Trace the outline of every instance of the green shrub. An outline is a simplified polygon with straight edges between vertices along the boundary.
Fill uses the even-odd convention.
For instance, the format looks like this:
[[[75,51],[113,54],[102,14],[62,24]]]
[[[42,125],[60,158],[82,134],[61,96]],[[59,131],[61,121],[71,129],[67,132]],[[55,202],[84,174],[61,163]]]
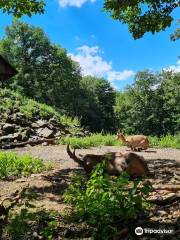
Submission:
[[[0,179],[8,179],[13,177],[26,176],[27,176],[33,173],[37,173],[41,172],[46,169],[46,167],[40,159],[34,158],[28,155],[25,155],[21,156],[11,152],[4,152],[0,151]]]
[[[149,193],[150,187],[148,184],[140,185],[142,179],[137,179],[133,181],[129,181],[129,178],[125,173],[118,177],[110,177],[104,173],[105,162],[98,164],[95,170],[90,177],[88,181],[83,177],[79,176],[73,180],[74,184],[70,184],[64,195],[65,202],[72,204],[75,208],[74,215],[69,218],[79,222],[86,222],[90,226],[94,228],[93,237],[96,239],[112,239],[112,236],[117,232],[118,228],[117,220],[126,220],[134,217],[141,211],[147,207],[147,204],[143,197]]]

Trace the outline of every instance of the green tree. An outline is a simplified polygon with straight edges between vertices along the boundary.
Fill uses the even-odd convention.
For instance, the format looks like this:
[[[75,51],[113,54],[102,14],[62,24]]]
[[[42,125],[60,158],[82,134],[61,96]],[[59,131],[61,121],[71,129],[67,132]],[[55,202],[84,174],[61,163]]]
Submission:
[[[64,110],[71,114],[76,114],[77,108],[77,93],[79,90],[79,86],[81,77],[80,73],[80,69],[77,63],[73,62],[70,57],[67,56],[66,50],[57,45],[52,44],[41,28],[35,27],[22,22],[17,21],[11,26],[6,28],[6,37],[0,41],[0,53],[4,56],[18,69],[18,73],[12,80],[10,87],[21,92],[25,95],[36,100],[49,104],[59,109]]]
[[[1,8],[4,13],[15,15],[13,16],[17,17],[21,17],[22,15],[26,15],[30,16],[33,14],[40,13],[44,13],[44,10],[45,4],[44,0],[3,0],[1,1],[0,2],[0,10]]]
[[[160,75],[161,80],[161,84],[158,91],[158,95],[162,104],[163,117],[162,120],[161,126],[162,130],[161,130],[163,134],[168,134],[166,133],[174,134],[178,132],[180,132],[180,86],[180,73],[164,72],[163,71]]]
[[[82,78],[81,85],[82,92],[81,97],[81,106],[82,112],[81,110],[82,124],[88,126],[89,126],[92,131],[99,131],[103,130],[108,131],[114,131],[115,125],[115,120],[114,111],[113,107],[115,103],[115,90],[111,87],[110,83],[103,79],[104,78],[98,78],[89,76]]]
[[[135,79],[135,83],[131,86],[130,86],[123,92],[118,93],[116,97],[115,113],[117,120],[119,128],[129,134],[138,134],[142,133],[148,135],[154,135],[158,136],[165,135],[169,133],[174,134],[180,131],[180,108],[179,104],[180,100],[180,88],[179,84],[180,78],[180,74],[166,71],[159,73],[155,73],[147,71],[137,73]]]
[[[155,33],[164,30],[172,24],[173,18],[171,15],[174,10],[180,6],[180,1],[174,0],[160,0],[156,1],[152,0],[137,0],[129,1],[109,0],[104,0],[104,10],[110,13],[113,19],[119,20],[119,21],[128,25],[129,30],[132,34],[135,39],[141,38],[146,32],[150,32],[154,34]]]

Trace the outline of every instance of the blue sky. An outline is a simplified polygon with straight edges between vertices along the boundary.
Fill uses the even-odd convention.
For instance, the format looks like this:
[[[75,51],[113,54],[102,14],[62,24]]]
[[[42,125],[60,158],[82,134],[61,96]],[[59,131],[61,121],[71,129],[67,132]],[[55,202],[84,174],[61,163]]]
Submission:
[[[122,25],[120,22],[112,20],[108,14],[102,12],[103,1],[99,0],[46,0],[46,10],[44,15],[35,15],[30,18],[24,16],[22,20],[34,25],[42,27],[52,41],[59,44],[66,49],[72,58],[80,63],[84,75],[90,74],[104,77],[119,89],[123,89],[128,84],[132,84],[134,74],[138,71],[146,69],[150,69],[156,71],[162,68],[170,67],[176,71],[180,71],[180,62],[178,62],[178,57],[180,54],[180,41],[171,42],[169,36],[175,28],[175,21],[172,27],[163,32],[154,35],[146,34],[142,39],[134,41],[126,25]],[[2,13],[0,13],[0,37],[3,37],[4,33],[4,27],[12,23],[12,17]],[[174,17],[176,20],[180,14],[180,10],[176,10]]]

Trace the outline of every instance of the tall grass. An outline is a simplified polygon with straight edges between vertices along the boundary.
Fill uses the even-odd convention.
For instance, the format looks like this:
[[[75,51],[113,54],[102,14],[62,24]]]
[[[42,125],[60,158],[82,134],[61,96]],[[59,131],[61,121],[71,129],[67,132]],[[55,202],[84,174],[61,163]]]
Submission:
[[[21,156],[16,154],[17,153],[10,152],[6,152],[0,151],[0,180],[9,179],[16,177],[25,176],[27,176],[33,173],[39,173],[48,168],[46,166],[40,159],[36,158],[31,157],[33,156],[25,155]]]
[[[66,144],[70,144],[72,147],[77,148],[86,148],[102,146],[121,146],[125,145],[120,140],[116,140],[116,136],[114,135],[109,134],[105,135],[99,134],[92,134],[91,136],[76,138],[78,137],[67,137],[60,139],[59,144],[65,145]],[[164,147],[175,148],[179,148],[180,150],[180,134],[174,136],[168,135],[160,138],[154,137],[149,136],[150,146],[151,147],[158,147],[162,148]]]
[[[65,145],[63,144],[69,144],[75,148],[86,148],[102,146],[122,146],[122,144],[120,141],[116,140],[114,135],[109,135],[111,134],[106,135],[98,134],[92,134],[91,136],[76,138],[78,137],[67,137],[60,139],[59,144]]]

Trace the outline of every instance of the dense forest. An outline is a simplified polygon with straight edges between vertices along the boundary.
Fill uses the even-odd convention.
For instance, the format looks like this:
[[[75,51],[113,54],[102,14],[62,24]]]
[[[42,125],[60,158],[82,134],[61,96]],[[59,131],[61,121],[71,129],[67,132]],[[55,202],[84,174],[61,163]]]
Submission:
[[[71,59],[66,50],[60,46],[52,43],[42,29],[19,21],[15,21],[12,26],[6,27],[4,38],[0,40],[0,54],[6,58],[18,70],[18,74],[13,78],[5,83],[1,83],[1,88],[8,88],[25,96],[33,99],[41,103],[45,103],[53,107],[60,113],[73,117],[78,117],[82,125],[93,132],[101,132],[101,131],[114,133],[119,129],[129,134],[142,133],[148,135],[154,135],[159,136],[178,133],[180,129],[180,73],[164,70],[157,72],[146,70],[137,73],[134,79],[134,83],[121,91],[114,89],[109,82],[102,78],[91,76],[82,76],[79,64]]]

